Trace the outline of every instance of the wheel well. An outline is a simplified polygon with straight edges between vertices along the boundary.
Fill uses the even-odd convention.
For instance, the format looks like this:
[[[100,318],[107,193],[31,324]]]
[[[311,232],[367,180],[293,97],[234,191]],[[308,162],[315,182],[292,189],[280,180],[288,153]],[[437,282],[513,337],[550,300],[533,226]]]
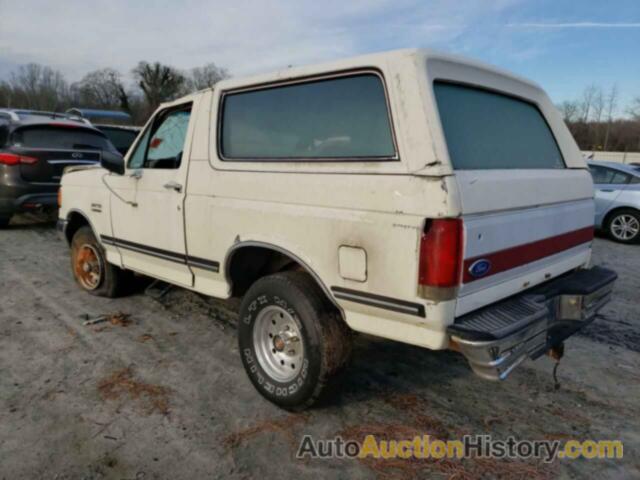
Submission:
[[[81,214],[77,212],[73,212],[68,215],[67,221],[67,225],[65,231],[65,236],[69,245],[72,240],[74,235],[81,227],[86,226],[90,226],[89,221]]]
[[[616,207],[607,213],[602,223],[602,228],[604,229],[608,228],[609,221],[610,221],[613,216],[619,212],[627,210],[633,211],[637,214],[640,215],[640,210],[637,209],[632,207]]]
[[[233,296],[242,296],[256,280],[270,274],[288,270],[294,270],[305,271],[306,269],[297,261],[291,257],[279,251],[265,247],[255,246],[239,247],[232,255],[227,264],[227,277],[231,284]]]
[[[333,304],[340,312],[341,310],[319,278],[310,268],[294,255],[271,246],[247,245],[236,249],[230,255],[226,263],[226,272],[227,278],[231,285],[231,296],[243,296],[254,282],[265,276],[284,271],[300,271],[309,274],[325,294],[329,302]]]

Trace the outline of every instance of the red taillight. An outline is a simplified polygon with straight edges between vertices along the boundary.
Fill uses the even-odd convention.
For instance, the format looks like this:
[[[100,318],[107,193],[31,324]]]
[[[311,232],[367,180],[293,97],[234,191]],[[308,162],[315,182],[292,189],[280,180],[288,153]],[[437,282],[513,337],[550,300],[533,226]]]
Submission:
[[[459,286],[461,273],[463,242],[463,225],[461,219],[435,219],[428,220],[421,238],[419,268],[419,285],[428,287],[447,288]]]
[[[14,165],[25,164],[30,165],[34,164],[38,162],[37,158],[25,156],[9,153],[0,153],[0,164],[9,165]]]
[[[38,159],[33,157],[24,156],[20,156],[20,162],[21,164],[32,165],[37,163],[38,161]]]
[[[0,164],[9,165],[18,165],[20,162],[20,156],[18,155],[6,153],[0,153]]]

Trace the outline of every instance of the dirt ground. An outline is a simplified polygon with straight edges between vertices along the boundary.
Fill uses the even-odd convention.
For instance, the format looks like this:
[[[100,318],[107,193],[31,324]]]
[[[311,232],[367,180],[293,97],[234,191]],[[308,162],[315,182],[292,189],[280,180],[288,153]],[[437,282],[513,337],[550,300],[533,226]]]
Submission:
[[[71,279],[67,246],[57,238],[52,222],[28,215],[0,234],[0,479],[126,479],[275,478],[505,478],[640,478],[640,413],[640,246],[622,246],[601,238],[595,240],[594,262],[616,269],[620,273],[613,300],[604,311],[604,317],[567,342],[566,354],[558,369],[559,389],[554,389],[553,361],[547,358],[525,364],[504,383],[491,383],[474,376],[459,353],[434,352],[378,339],[359,337],[343,386],[330,404],[303,414],[291,415],[266,402],[255,392],[243,370],[236,344],[234,303],[219,303],[176,288],[159,301],[141,292],[118,300],[95,298],[79,290]],[[327,440],[337,435],[361,440],[366,433],[403,437],[427,433],[442,439],[485,433],[501,439],[622,439],[625,449],[623,460],[559,460],[552,462],[479,460],[447,461],[296,460],[295,453],[304,434]],[[84,326],[87,316],[120,313],[106,322]]]

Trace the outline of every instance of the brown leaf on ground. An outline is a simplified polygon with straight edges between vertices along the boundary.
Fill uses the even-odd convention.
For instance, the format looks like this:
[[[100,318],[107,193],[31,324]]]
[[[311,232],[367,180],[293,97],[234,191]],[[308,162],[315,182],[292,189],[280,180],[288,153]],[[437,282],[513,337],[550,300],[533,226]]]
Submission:
[[[439,459],[410,457],[405,459],[401,458],[374,458],[369,456],[364,458],[357,458],[360,462],[375,471],[378,476],[383,479],[400,478],[405,479],[424,478],[426,472],[438,473],[452,480],[473,480],[479,478],[495,478],[508,480],[535,479],[547,479],[552,477],[552,471],[551,466],[541,462],[536,464],[519,461],[503,460],[487,458],[468,458],[464,459],[448,458]],[[367,435],[373,435],[377,442],[395,440],[413,440],[416,436],[421,437],[428,433],[415,427],[398,424],[368,424],[351,426],[338,433],[346,440],[351,440],[362,443]],[[430,435],[432,441],[439,438]]]
[[[108,377],[99,382],[98,386],[98,390],[101,396],[105,400],[118,400],[125,396],[132,400],[136,400],[146,414],[159,413],[166,416],[170,413],[168,396],[171,391],[167,387],[140,382],[134,379],[130,368],[127,368],[116,371]]]
[[[146,342],[150,340],[154,340],[154,337],[150,334],[144,334],[139,337],[138,336],[138,341],[142,343]]]
[[[440,439],[448,439],[451,437],[450,428],[441,421],[433,417],[426,414],[430,410],[423,400],[415,394],[393,394],[384,398],[385,402],[394,408],[407,414],[412,417],[412,424],[423,429],[422,435],[427,434]]]
[[[131,320],[129,319],[130,315],[122,312],[118,312],[110,315],[107,320],[111,325],[118,326],[126,327],[131,324]]]
[[[274,420],[265,420],[251,427],[229,434],[223,441],[224,446],[230,449],[238,446],[247,440],[266,432],[276,432],[284,435],[293,448],[297,448],[297,440],[292,431],[297,425],[306,423],[310,416],[306,414],[292,414],[283,418]]]
[[[483,423],[484,425],[487,429],[491,429],[493,425],[498,423],[502,423],[502,418],[497,416],[488,416],[483,419]]]
[[[561,408],[554,408],[549,411],[553,415],[561,418],[564,420],[585,425],[590,423],[590,419],[581,414],[576,410]]]

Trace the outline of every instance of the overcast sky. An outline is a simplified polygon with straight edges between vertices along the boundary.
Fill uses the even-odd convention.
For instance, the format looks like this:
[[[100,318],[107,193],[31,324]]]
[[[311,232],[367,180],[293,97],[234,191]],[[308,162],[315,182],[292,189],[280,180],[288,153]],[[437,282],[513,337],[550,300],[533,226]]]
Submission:
[[[556,102],[577,97],[587,84],[595,83],[607,88],[617,82],[624,104],[640,92],[640,0],[375,0],[229,0],[175,0],[171,1],[99,0],[0,0],[0,78],[5,78],[20,64],[38,62],[62,71],[70,81],[78,80],[88,71],[109,66],[126,73],[140,60],[164,62],[179,68],[187,68],[213,62],[229,69],[233,75],[255,73],[289,65],[299,65],[357,54],[406,47],[428,47],[465,55],[497,65],[535,80],[545,88]]]

